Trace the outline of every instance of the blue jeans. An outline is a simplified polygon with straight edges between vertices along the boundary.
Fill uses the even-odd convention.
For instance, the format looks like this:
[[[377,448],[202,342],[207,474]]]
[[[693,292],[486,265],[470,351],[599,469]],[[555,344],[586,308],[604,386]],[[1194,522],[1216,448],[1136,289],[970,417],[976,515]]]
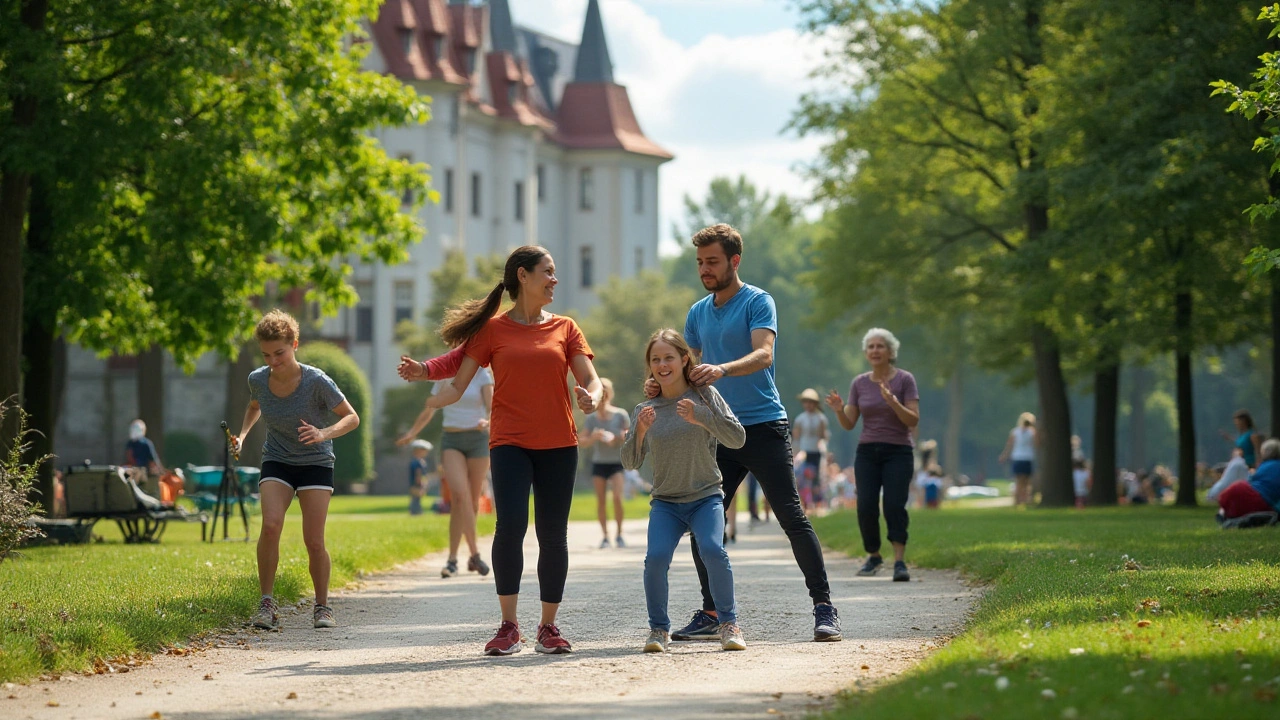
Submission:
[[[691,503],[675,503],[652,499],[648,527],[648,544],[644,570],[644,580],[650,628],[669,631],[668,600],[669,593],[668,572],[676,548],[685,532],[692,531],[698,552],[705,567],[719,622],[736,623],[732,569],[723,542],[725,520],[723,500],[718,494]]]

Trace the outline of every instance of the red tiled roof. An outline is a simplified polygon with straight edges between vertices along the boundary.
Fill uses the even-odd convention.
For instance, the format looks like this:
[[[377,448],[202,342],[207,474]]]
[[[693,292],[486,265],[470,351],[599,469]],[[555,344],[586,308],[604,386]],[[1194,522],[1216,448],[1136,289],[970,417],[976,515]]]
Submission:
[[[555,141],[572,149],[621,149],[630,152],[671,160],[673,155],[645,136],[635,116],[625,87],[612,83],[570,83],[565,87],[558,111]]]

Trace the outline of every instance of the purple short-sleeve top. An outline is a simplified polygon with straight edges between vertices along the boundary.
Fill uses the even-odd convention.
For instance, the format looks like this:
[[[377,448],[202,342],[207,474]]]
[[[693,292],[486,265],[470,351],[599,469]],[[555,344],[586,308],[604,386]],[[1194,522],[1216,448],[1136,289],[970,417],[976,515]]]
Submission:
[[[910,446],[914,445],[910,430],[898,417],[882,396],[879,387],[867,372],[855,377],[851,385],[848,404],[858,407],[862,422],[862,431],[859,443],[883,443]],[[898,369],[888,382],[889,391],[903,404],[913,400],[919,401],[918,388],[913,375],[907,371]]]

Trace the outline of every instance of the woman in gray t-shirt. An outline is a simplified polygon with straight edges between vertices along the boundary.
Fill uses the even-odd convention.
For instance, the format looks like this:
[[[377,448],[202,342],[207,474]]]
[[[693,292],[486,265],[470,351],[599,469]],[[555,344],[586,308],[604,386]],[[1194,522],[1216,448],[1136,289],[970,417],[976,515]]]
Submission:
[[[239,433],[232,439],[237,451],[253,425],[261,418],[267,429],[259,487],[262,524],[257,550],[259,579],[262,598],[252,624],[263,629],[273,629],[278,625],[277,605],[272,596],[279,557],[279,545],[285,514],[296,493],[302,512],[303,533],[309,557],[309,567],[315,590],[314,627],[334,627],[336,623],[327,598],[331,563],[324,541],[324,529],[333,486],[333,440],[355,429],[361,420],[332,379],[316,367],[300,364],[296,359],[299,331],[296,319],[279,310],[271,310],[258,324],[254,332],[266,364],[249,375],[250,400]],[[329,424],[334,414],[338,421]]]
[[[630,420],[625,410],[612,405],[614,391],[612,381],[601,377],[603,388],[602,405],[592,414],[587,416],[584,425],[584,432],[579,434],[579,448],[592,447],[592,471],[597,499],[597,513],[603,536],[599,548],[604,549],[610,546],[607,513],[607,494],[612,489],[614,510],[617,529],[615,540],[617,547],[622,548],[626,546],[623,536],[624,504],[623,492],[624,470],[621,461],[621,448],[630,426]]]

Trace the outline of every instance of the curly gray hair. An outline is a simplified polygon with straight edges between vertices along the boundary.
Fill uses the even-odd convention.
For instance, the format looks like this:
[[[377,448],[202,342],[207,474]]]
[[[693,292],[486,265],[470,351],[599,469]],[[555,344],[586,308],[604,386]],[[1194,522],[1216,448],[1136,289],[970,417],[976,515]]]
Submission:
[[[900,342],[893,333],[886,329],[882,328],[871,328],[864,336],[862,342],[862,351],[866,351],[872,339],[877,338],[884,340],[888,347],[891,361],[896,361],[897,359],[900,346]]]

